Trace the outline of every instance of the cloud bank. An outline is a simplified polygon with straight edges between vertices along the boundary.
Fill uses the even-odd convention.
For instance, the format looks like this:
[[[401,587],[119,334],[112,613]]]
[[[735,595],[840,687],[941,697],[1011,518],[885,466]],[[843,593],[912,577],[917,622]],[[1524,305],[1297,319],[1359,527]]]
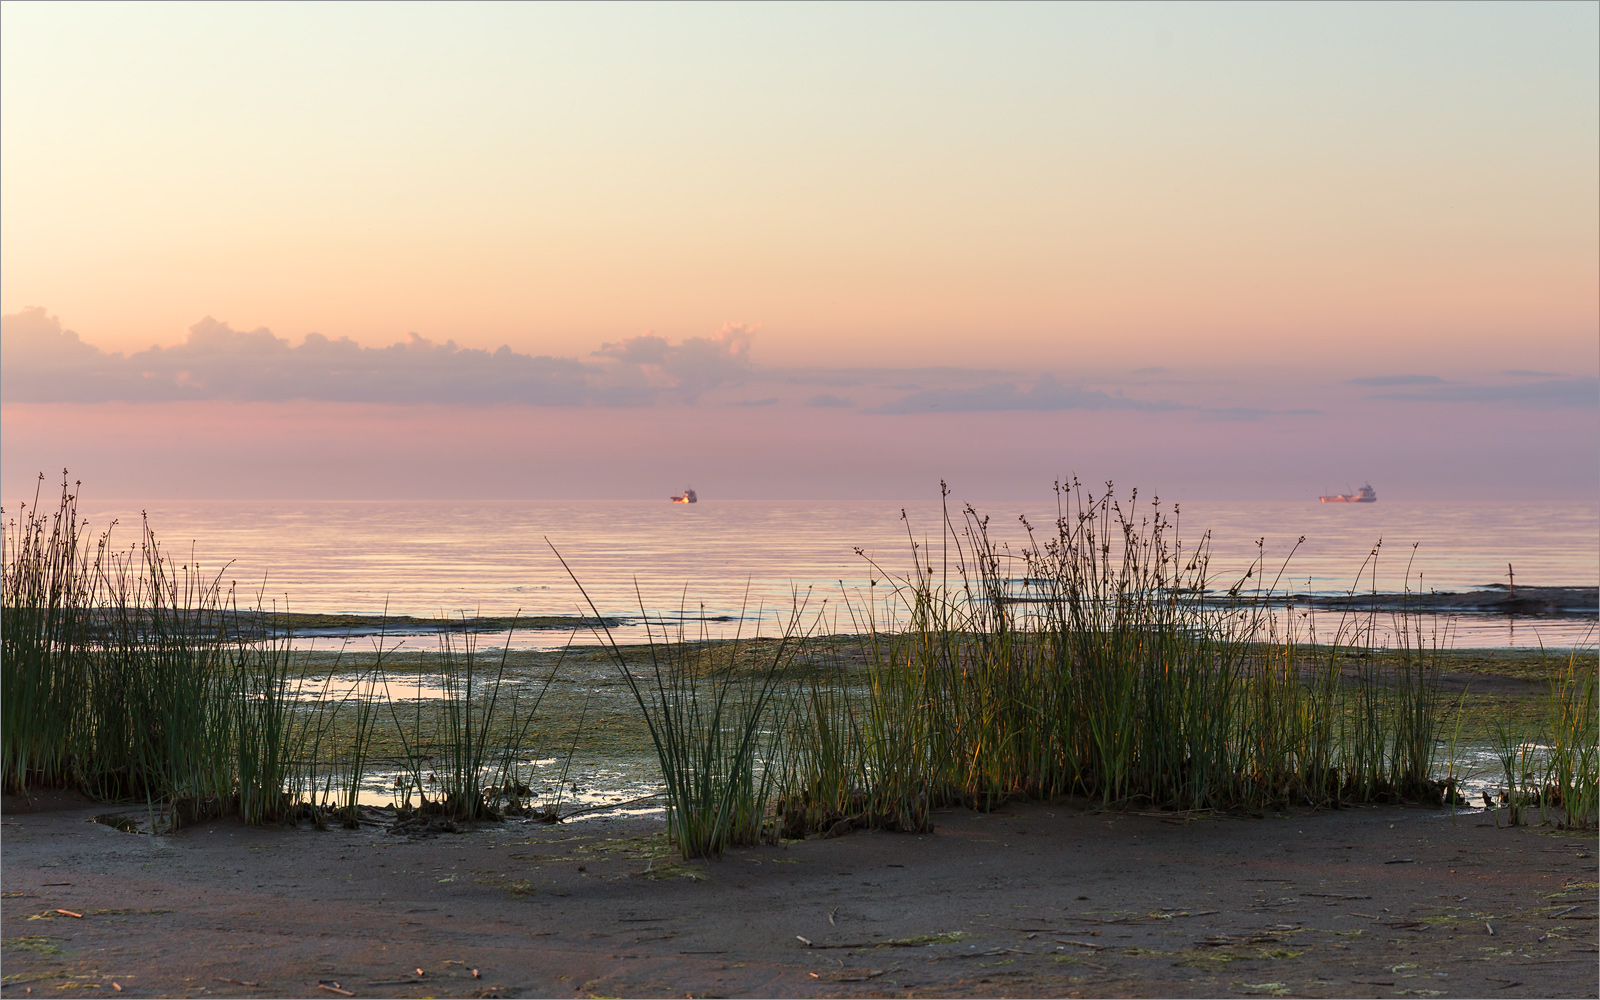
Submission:
[[[1082,409],[1094,410],[1115,409],[1167,411],[1193,408],[1179,403],[1137,400],[1096,390],[1064,385],[1051,375],[1043,375],[1029,390],[1020,390],[1015,383],[994,383],[966,389],[935,388],[918,391],[876,408],[871,412],[900,414],[917,413],[1008,411],[1028,410],[1047,411]]]
[[[1443,403],[1500,403],[1528,409],[1594,408],[1600,404],[1600,380],[1593,378],[1555,378],[1536,381],[1505,384],[1452,383],[1417,388],[1412,390],[1375,393],[1374,398],[1390,400]]]
[[[1594,377],[1516,369],[1472,380],[1419,373],[1377,374],[1335,382],[1302,376],[1287,384],[1244,372],[1202,381],[1162,380],[1161,387],[1104,374],[1063,380],[1051,374],[972,368],[758,368],[750,358],[755,329],[739,324],[676,342],[650,332],[609,343],[581,358],[470,348],[413,335],[385,347],[364,347],[351,340],[310,333],[297,345],[265,328],[243,331],[208,316],[191,327],[182,343],[125,354],[107,352],[85,341],[40,307],[0,317],[0,398],[9,403],[80,403],[205,401],[537,406],[554,407],[639,407],[705,404],[746,409],[791,407],[885,415],[1078,412],[1082,411],[1169,413],[1200,421],[1258,421],[1308,415],[1370,401],[1566,411],[1600,406],[1600,385]]]
[[[1557,409],[1600,406],[1600,379],[1566,376],[1554,372],[1518,369],[1501,371],[1500,375],[1518,378],[1516,382],[1482,383],[1448,380],[1436,375],[1412,374],[1372,376],[1350,379],[1345,384],[1384,390],[1370,394],[1370,398],[1406,402],[1502,404],[1528,409]]]
[[[613,361],[610,376],[622,384],[670,390],[690,402],[706,391],[727,384],[737,384],[749,371],[749,351],[754,329],[741,324],[727,324],[716,336],[689,338],[674,346],[660,336],[647,334],[604,345],[593,355]]]
[[[1398,375],[1372,376],[1349,379],[1346,384],[1361,386],[1374,387],[1380,387],[1406,385],[1437,385],[1446,384],[1446,380],[1436,375],[1404,374]]]
[[[712,337],[689,338],[678,345],[648,334],[605,345],[592,361],[518,353],[505,346],[493,351],[458,347],[453,340],[441,344],[411,333],[407,340],[383,348],[364,348],[348,338],[331,339],[313,332],[297,347],[265,328],[242,332],[209,316],[192,326],[184,343],[125,355],[102,352],[40,308],[31,308],[0,318],[0,395],[10,402],[86,402],[206,400],[263,401],[305,400],[415,404],[647,405],[667,397],[691,402],[708,389],[738,382],[747,370],[751,329],[731,325]]]

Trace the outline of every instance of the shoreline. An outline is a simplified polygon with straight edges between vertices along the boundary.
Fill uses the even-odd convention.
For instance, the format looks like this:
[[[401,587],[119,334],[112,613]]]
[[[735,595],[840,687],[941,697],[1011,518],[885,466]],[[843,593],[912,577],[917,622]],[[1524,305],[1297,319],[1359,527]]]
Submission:
[[[212,819],[161,836],[136,832],[138,806],[96,802],[67,791],[0,798],[4,998],[72,989],[143,996],[1109,996],[1584,996],[1595,996],[1595,833],[1506,824],[1506,811],[1383,804],[1184,813],[1066,798],[1006,801],[989,813],[956,806],[934,810],[931,832],[900,833],[831,828],[823,835],[728,850],[721,859],[685,862],[667,841],[662,816],[603,810],[565,822],[400,823],[392,812],[366,809],[356,830]],[[609,662],[587,656],[548,694],[549,744],[574,753],[573,806],[613,797],[604,781],[657,770],[629,697]],[[1440,653],[1440,687],[1475,728],[1542,705],[1559,658],[1528,651]],[[830,637],[833,648],[801,669],[856,670],[859,639]],[[1385,671],[1398,654],[1351,654],[1344,666]],[[513,653],[519,673],[560,653]],[[600,726],[564,736],[582,706]],[[428,653],[403,654],[394,667],[427,669]],[[369,768],[396,749],[374,744]]]
[[[1484,618],[1576,620],[1589,617],[1600,621],[1600,586],[1523,586],[1510,595],[1505,585],[1495,584],[1476,590],[1427,593],[1381,592],[1366,594],[1285,594],[1259,601],[1267,608],[1297,607],[1355,613],[1391,613]],[[574,615],[463,615],[456,617],[393,615],[358,612],[268,612],[248,610],[237,612],[238,619],[263,637],[332,638],[366,638],[384,635],[402,637],[441,634],[479,635],[518,632],[575,632],[605,628],[641,627],[646,619],[633,615],[582,616]],[[736,614],[672,615],[669,623],[688,622],[730,623],[741,620]],[[1200,599],[1204,608],[1237,608],[1253,602],[1208,594]],[[1006,604],[1024,605],[1046,603],[1047,598],[1009,597]]]
[[[73,988],[147,996],[742,996],[1198,996],[1287,995],[1594,996],[1594,835],[1492,825],[1485,813],[1392,806],[1274,812],[1263,818],[1099,810],[1079,799],[1008,805],[992,813],[939,809],[931,834],[861,833],[731,850],[720,860],[685,863],[666,845],[659,820],[623,819],[574,826],[511,822],[431,837],[391,836],[372,829],[319,831],[213,821],[164,837],[137,836],[87,821],[99,807],[58,796],[53,808],[23,813],[5,799],[5,997]]]

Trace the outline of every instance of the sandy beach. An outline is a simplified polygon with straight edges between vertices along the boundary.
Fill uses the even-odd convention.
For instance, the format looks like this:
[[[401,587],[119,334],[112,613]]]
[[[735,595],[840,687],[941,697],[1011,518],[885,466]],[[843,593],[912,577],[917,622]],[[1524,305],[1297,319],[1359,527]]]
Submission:
[[[156,838],[92,822],[107,807],[51,793],[4,802],[4,996],[119,993],[131,996],[1330,996],[1596,996],[1596,837],[1539,827],[1504,828],[1488,813],[1388,806],[1274,813],[1258,818],[1098,811],[1082,800],[1010,805],[994,813],[941,810],[933,834],[860,833],[731,851],[722,860],[683,863],[667,845],[660,819],[488,824],[461,833],[411,838],[372,824],[352,831],[210,822]]]

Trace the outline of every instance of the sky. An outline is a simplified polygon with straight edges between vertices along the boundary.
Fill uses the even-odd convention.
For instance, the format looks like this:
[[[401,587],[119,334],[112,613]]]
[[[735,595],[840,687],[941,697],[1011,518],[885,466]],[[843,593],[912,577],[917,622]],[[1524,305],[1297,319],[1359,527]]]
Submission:
[[[1177,499],[1296,499],[1373,482],[1383,497],[1583,500],[1600,493],[1600,6],[1589,4],[474,5],[6,4],[0,18],[0,494],[10,503],[65,465],[97,495],[124,498],[654,498],[692,484],[707,498],[926,499],[944,478],[979,498],[1040,497],[1061,476],[1138,485]]]

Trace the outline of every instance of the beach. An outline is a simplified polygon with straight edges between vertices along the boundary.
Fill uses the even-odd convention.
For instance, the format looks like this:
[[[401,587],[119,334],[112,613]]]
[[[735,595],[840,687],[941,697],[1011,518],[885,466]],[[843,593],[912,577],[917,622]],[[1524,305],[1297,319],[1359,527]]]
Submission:
[[[69,795],[41,793],[32,804],[5,799],[4,996],[102,992],[136,996],[1244,996],[1595,996],[1595,846],[1593,833],[1496,825],[1494,813],[1414,807],[1364,807],[1245,816],[1100,810],[1082,799],[1009,805],[993,813],[941,809],[930,834],[864,833],[731,850],[720,859],[684,863],[667,843],[658,817],[553,824],[512,822],[417,838],[376,826],[320,831],[213,821],[160,837],[130,834],[90,820],[107,808]]]
[[[576,4],[572,3],[54,4],[0,3],[0,410],[0,997],[1041,996],[1600,997],[1600,319],[1599,4]]]
[[[1261,598],[1148,599],[1206,592],[1190,578],[1170,577],[1163,535],[1127,530],[1124,569],[1113,572],[1089,539],[1073,537],[1046,572],[1015,581],[985,547],[976,599],[922,582],[896,593],[922,616],[905,631],[804,632],[795,618],[781,636],[686,640],[689,622],[743,624],[704,606],[669,623],[640,608],[649,644],[572,642],[592,621],[571,615],[535,623],[567,637],[544,648],[511,648],[504,620],[388,618],[148,607],[123,590],[85,616],[87,637],[29,657],[19,628],[7,691],[18,776],[2,812],[4,996],[71,990],[150,996],[1591,996],[1596,995],[1592,588],[1522,588],[1515,598],[1583,639],[1572,648],[1449,648],[1449,626],[1414,608],[1362,610],[1325,595],[1272,612]],[[346,634],[333,649],[298,645],[296,629]],[[1315,643],[1311,613],[1336,616],[1336,645]],[[66,787],[141,799],[97,802]]]

